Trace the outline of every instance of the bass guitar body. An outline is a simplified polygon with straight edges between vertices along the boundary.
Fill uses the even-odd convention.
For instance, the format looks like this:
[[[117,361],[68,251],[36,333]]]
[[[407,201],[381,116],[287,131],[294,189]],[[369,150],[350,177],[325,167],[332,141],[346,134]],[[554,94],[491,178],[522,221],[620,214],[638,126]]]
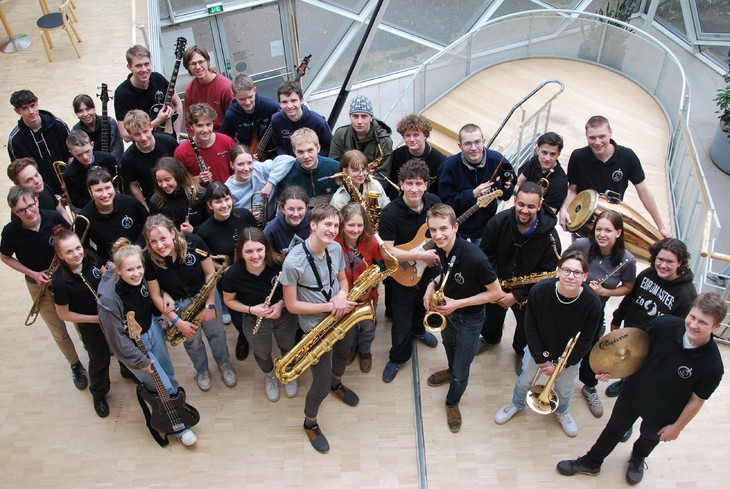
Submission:
[[[420,260],[416,260],[405,262],[399,262],[398,270],[391,276],[396,282],[405,287],[412,287],[417,285],[421,279],[427,266],[425,262]],[[433,249],[433,243],[426,235],[428,229],[425,223],[419,229],[414,239],[408,243],[395,246],[395,248],[405,251],[424,251],[428,249]]]
[[[160,397],[157,392],[151,392],[144,387],[144,384],[139,384],[137,388],[139,397],[143,399],[150,407],[150,426],[160,433],[173,434],[192,427],[198,424],[200,417],[198,410],[194,407],[186,403],[186,395],[184,390],[181,386],[176,394],[169,396],[169,401],[163,401]]]

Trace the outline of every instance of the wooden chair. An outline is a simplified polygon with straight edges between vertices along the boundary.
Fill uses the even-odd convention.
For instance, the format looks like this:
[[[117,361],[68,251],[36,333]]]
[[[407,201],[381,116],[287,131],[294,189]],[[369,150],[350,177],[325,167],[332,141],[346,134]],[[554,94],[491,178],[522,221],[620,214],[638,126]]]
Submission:
[[[78,57],[81,58],[80,52],[76,44],[76,42],[82,42],[73,24],[73,20],[70,18],[71,12],[71,0],[66,0],[59,6],[59,12],[50,13],[45,0],[38,0],[44,15],[37,20],[37,25],[41,33],[41,37],[49,62],[52,62],[50,49],[53,49],[53,43],[49,33],[54,30],[63,29],[69,38],[74,49]],[[77,41],[72,36],[72,31]]]

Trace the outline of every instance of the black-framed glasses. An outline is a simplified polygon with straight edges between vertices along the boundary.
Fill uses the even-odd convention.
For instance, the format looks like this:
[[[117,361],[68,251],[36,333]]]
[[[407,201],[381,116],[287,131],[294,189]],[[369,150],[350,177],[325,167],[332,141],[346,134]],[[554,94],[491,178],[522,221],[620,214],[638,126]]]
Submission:
[[[575,278],[579,279],[586,273],[581,270],[574,270],[567,268],[561,268],[563,267],[559,268],[559,269],[562,275],[562,276],[567,277],[566,278],[571,276],[572,274]]]

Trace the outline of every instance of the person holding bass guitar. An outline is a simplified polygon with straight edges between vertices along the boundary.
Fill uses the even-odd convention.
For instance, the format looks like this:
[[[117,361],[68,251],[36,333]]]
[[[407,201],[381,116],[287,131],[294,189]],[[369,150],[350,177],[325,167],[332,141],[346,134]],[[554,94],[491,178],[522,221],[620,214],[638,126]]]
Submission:
[[[136,45],[129,48],[126,53],[127,67],[131,74],[116,88],[114,96],[114,104],[117,123],[123,122],[127,113],[132,110],[138,109],[148,113],[155,105],[162,104],[159,110],[151,121],[151,126],[154,131],[162,131],[169,120],[173,119],[173,115],[182,114],[183,106],[179,97],[173,89],[170,104],[163,104],[170,85],[163,75],[152,70],[151,53],[145,46]],[[131,142],[132,138],[124,124],[118,124],[119,131],[125,142]],[[173,130],[170,134],[179,135],[183,121],[179,117],[172,122]],[[180,51],[180,58],[185,46]]]
[[[86,133],[94,144],[95,150],[108,152],[113,155],[116,161],[119,161],[124,151],[123,142],[116,120],[106,115],[106,108],[109,98],[107,84],[102,84],[100,97],[102,101],[102,116],[96,114],[95,104],[91,96],[84,94],[80,94],[73,98],[72,104],[74,112],[80,121],[73,126],[72,130],[80,130]]]
[[[136,378],[142,382],[148,391],[154,392],[157,388],[152,376],[156,373],[168,394],[174,398],[184,400],[184,392],[175,378],[173,365],[168,352],[160,325],[153,317],[153,308],[147,283],[144,277],[144,264],[141,247],[132,244],[125,238],[119,238],[112,247],[115,268],[104,273],[98,289],[98,311],[101,327],[110,348],[117,358],[129,368]],[[146,355],[128,335],[126,320],[128,312],[133,312],[136,320],[142,330],[140,338],[146,350]],[[185,446],[196,444],[197,438],[188,425],[175,434]]]

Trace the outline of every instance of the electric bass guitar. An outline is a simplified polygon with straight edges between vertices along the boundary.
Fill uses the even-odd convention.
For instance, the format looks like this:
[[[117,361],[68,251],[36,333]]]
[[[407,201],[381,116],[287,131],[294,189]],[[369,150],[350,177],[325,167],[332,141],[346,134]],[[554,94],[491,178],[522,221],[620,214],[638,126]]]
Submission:
[[[259,121],[256,121],[252,131],[252,136],[249,145],[253,152],[254,159],[258,161],[264,161],[266,158],[266,149],[271,139],[273,131],[270,119],[269,124],[263,135],[259,139],[258,135]],[[305,74],[312,55],[311,54],[303,58],[301,62],[296,69],[296,75],[293,81],[298,82]]]
[[[152,363],[152,378],[157,392],[151,392],[144,388],[138,389],[138,394],[150,407],[151,411],[149,426],[160,433],[170,434],[177,433],[183,430],[191,428],[199,423],[200,415],[196,408],[186,403],[186,396],[184,390],[181,386],[175,395],[171,396],[164,385],[156,369],[156,365]],[[134,311],[129,311],[126,316],[128,335],[145,355],[150,357],[141,338],[142,328],[136,321]]]
[[[185,37],[178,37],[176,42],[175,51],[176,60],[174,66],[163,102],[153,105],[149,112],[150,119],[153,120],[157,117],[158,113],[166,106],[171,106],[172,99],[175,93],[175,86],[182,58],[186,47],[187,41]],[[175,112],[165,123],[164,132],[171,134],[177,138],[177,134],[175,134],[173,127],[174,122],[177,121],[179,115]]]
[[[110,125],[108,117],[107,106],[110,99],[108,92],[108,85],[102,82],[99,96],[101,103],[102,113],[100,121],[101,139],[101,146],[100,151],[109,152],[111,135],[110,130]]]
[[[399,262],[398,270],[391,276],[399,284],[406,287],[412,287],[417,285],[421,279],[424,271],[427,267],[426,262],[419,260],[404,262]],[[394,247],[404,251],[427,251],[436,247],[434,241],[426,236],[428,229],[427,223],[424,223],[419,229],[414,239],[406,243]],[[457,218],[457,223],[461,224],[474,214],[480,208],[485,208],[494,200],[503,194],[502,190],[497,189],[479,196],[476,203]]]

